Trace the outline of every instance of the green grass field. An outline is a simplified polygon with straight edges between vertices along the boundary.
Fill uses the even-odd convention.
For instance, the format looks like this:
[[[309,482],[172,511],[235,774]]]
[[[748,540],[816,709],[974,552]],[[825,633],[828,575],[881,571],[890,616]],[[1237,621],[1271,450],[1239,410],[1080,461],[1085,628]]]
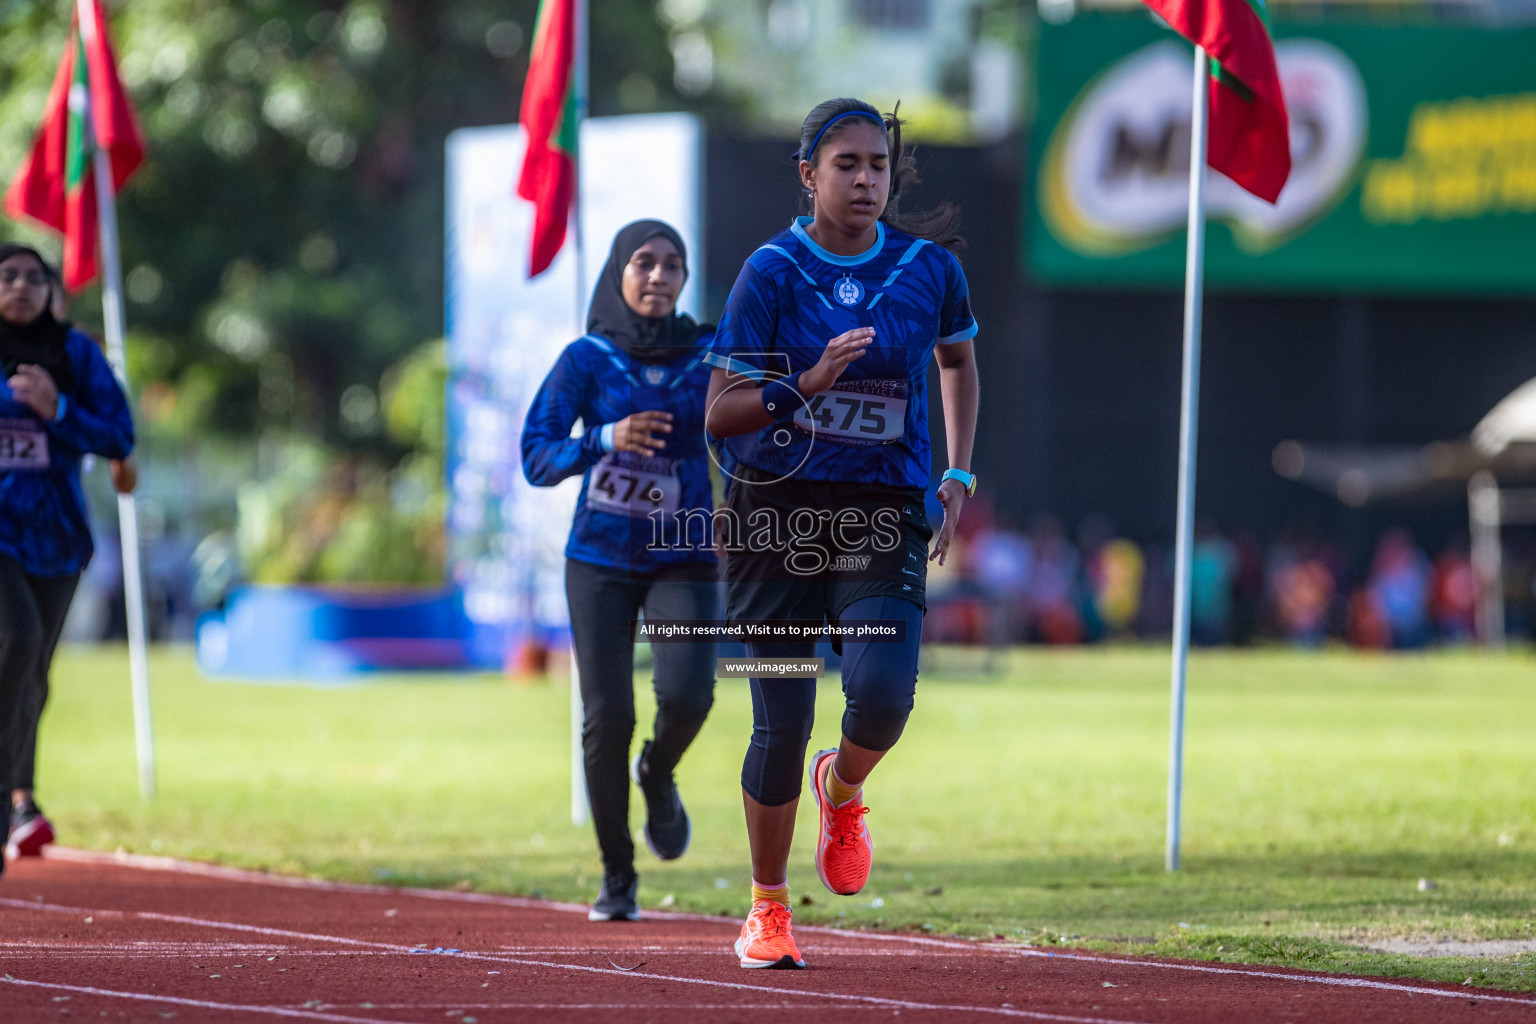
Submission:
[[[798,921],[1003,938],[1023,942],[1438,979],[1536,991],[1536,951],[1497,959],[1369,954],[1360,947],[1395,937],[1536,940],[1536,658],[1455,654],[1400,657],[1270,651],[1199,654],[1192,660],[1188,720],[1184,871],[1162,871],[1167,738],[1167,655],[1162,648],[1011,652],[1005,671],[988,677],[943,671],[966,656],[942,650],[920,683],[917,709],[904,739],[865,791],[877,855],[871,884],[859,897],[835,898],[820,887],[810,860],[815,828],[805,800],[790,874]],[[110,649],[61,651],[41,741],[39,795],[67,845],[167,855],[335,879],[441,886],[589,901],[600,875],[592,837],[569,824],[567,687],[432,675],[330,689],[206,682],[183,649],[158,650],[153,660],[160,793],[152,804],[138,800],[125,655]],[[751,716],[745,683],[723,680],[712,717],[678,775],[696,825],[693,849],[681,861],[663,865],[641,850],[641,904],[732,915],[743,911],[749,877],[737,779]],[[834,745],[842,706],[836,685],[825,686],[814,744]],[[642,723],[650,717],[648,677],[641,679]]]

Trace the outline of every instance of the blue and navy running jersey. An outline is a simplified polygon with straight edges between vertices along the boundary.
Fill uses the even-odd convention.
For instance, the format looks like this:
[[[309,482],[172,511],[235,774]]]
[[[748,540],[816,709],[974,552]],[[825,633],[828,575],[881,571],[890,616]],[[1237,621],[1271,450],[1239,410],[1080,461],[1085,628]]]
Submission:
[[[724,439],[732,458],[773,476],[818,481],[859,481],[897,487],[927,487],[930,475],[931,448],[928,419],[927,373],[935,345],[971,340],[979,331],[971,311],[967,281],[956,257],[944,248],[878,222],[876,242],[862,255],[841,257],[822,248],[806,232],[810,218],[802,217],[749,256],[730,294],[707,362],[759,380],[810,370],[833,338],[858,327],[875,327],[875,338],[863,355],[848,365],[833,388],[797,404],[792,415],[757,432]]]
[[[84,570],[94,550],[80,476],[83,457],[89,453],[116,460],[129,456],[134,443],[134,430],[127,400],[102,352],[88,336],[77,330],[69,331],[65,348],[77,382],[72,392],[61,395],[55,420],[45,422],[31,407],[16,401],[4,376],[0,374],[0,553],[18,562],[29,574],[41,577],[68,576]]]
[[[604,338],[588,334],[567,346],[535,395],[527,415],[521,439],[523,472],[534,486],[552,486],[579,472],[583,478],[565,556],[581,562],[644,573],[679,564],[716,561],[706,523],[714,505],[704,427],[705,398],[711,369],[704,361],[712,338],[706,333],[691,354],[672,363],[651,364],[636,360]],[[671,412],[673,432],[664,435],[667,444],[655,457],[604,449],[604,428],[642,410]],[[579,419],[585,429],[574,437],[571,430]]]

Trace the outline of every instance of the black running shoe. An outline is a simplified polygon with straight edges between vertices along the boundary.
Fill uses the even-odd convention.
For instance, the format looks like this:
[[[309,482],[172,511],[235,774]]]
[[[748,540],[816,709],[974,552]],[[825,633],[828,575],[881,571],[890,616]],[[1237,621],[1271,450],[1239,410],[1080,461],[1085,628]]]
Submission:
[[[10,819],[10,826],[6,851],[13,857],[40,856],[44,847],[54,841],[55,835],[50,823],[35,802],[29,800],[26,804],[13,808]]]
[[[672,777],[659,778],[648,771],[648,756],[653,742],[647,740],[632,763],[632,776],[644,795],[647,808],[647,818],[643,833],[646,845],[657,858],[665,861],[679,859],[688,849],[691,839],[691,823]]]
[[[605,873],[599,895],[589,912],[589,921],[639,921],[640,915],[637,900],[638,877],[634,874]]]

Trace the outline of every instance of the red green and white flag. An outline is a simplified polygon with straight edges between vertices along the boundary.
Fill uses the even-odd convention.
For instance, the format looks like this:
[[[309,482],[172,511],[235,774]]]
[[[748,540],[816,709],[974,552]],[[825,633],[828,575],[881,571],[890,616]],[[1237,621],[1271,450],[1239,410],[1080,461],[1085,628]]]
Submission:
[[[1277,200],[1291,169],[1288,117],[1270,32],[1267,0],[1143,0],[1178,33],[1204,49],[1211,63],[1208,163],[1249,192],[1273,204]]]
[[[95,278],[98,271],[99,227],[93,165],[96,146],[109,152],[114,195],[144,161],[145,147],[136,117],[117,72],[99,0],[87,0],[84,5],[91,22],[82,33],[78,12],[46,106],[46,116],[33,148],[6,192],[5,208],[14,217],[28,217],[64,234],[64,279],[67,290],[79,290]]]
[[[548,268],[563,245],[576,188],[579,112],[575,77],[577,0],[541,0],[528,72],[521,103],[520,120],[526,136],[526,149],[516,194],[536,204],[528,275],[533,278]]]

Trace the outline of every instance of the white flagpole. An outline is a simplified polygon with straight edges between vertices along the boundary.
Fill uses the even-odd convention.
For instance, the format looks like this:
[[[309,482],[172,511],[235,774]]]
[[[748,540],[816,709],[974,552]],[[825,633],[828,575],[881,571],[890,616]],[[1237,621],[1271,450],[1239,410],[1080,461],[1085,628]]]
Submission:
[[[575,93],[577,151],[571,220],[575,269],[574,321],[577,335],[585,332],[585,320],[582,315],[587,299],[587,291],[583,244],[581,130],[587,117],[588,97],[588,0],[573,0],[574,61],[573,86]],[[571,819],[574,826],[583,827],[589,822],[589,810],[583,756],[582,731],[584,709],[580,689],[580,674],[573,641],[571,668]]]
[[[141,797],[148,800],[155,795],[155,763],[147,651],[148,645],[136,499],[132,493],[118,496],[118,502],[135,732],[135,744]],[[109,360],[126,394],[131,397],[125,354],[125,323],[121,284],[121,265],[110,154],[94,143],[94,109],[85,110],[87,130],[92,132],[93,172],[100,226],[103,315]],[[77,8],[82,33],[88,49],[101,31],[94,17],[97,9],[91,0],[79,0]]]
[[[584,752],[582,736],[582,726],[584,715],[584,707],[580,689],[580,671],[574,648],[570,658],[570,677],[571,799],[571,821],[574,826],[581,827],[587,825],[589,812],[584,765]]]
[[[1204,187],[1206,176],[1208,124],[1208,62],[1205,50],[1195,47],[1190,162],[1190,193],[1188,222],[1178,500],[1177,507],[1175,586],[1169,773],[1165,865],[1169,872],[1180,869],[1184,722],[1190,623],[1190,589],[1195,491],[1202,316],[1205,209]]]

